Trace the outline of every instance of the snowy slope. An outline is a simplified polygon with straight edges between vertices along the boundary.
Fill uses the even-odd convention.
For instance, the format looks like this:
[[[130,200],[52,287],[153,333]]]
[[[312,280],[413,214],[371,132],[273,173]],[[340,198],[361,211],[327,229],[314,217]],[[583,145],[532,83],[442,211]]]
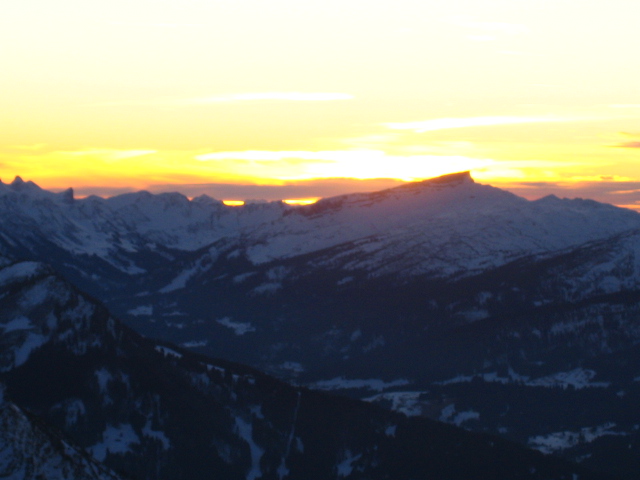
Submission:
[[[18,407],[4,398],[4,387],[0,385],[0,478],[11,480],[117,480],[121,478],[96,461],[85,452],[71,445],[61,437],[43,424],[28,416]]]
[[[0,209],[4,219],[0,235],[10,249],[20,245],[30,247],[30,242],[47,241],[74,254],[95,255],[109,261],[118,268],[128,273],[139,273],[143,270],[135,265],[128,265],[118,256],[124,253],[151,250],[161,247],[185,250],[194,250],[210,244],[228,235],[237,235],[246,224],[251,226],[267,222],[274,216],[280,216],[285,204],[252,205],[240,210],[225,207],[221,202],[205,197],[198,197],[191,201],[179,194],[167,194],[153,195],[147,192],[128,194],[108,199],[93,196],[83,199],[74,199],[72,190],[56,194],[41,189],[32,182],[24,182],[18,176],[10,185],[0,184]]]
[[[408,185],[372,194],[359,194],[322,200],[316,204],[295,211],[271,230],[255,233],[256,244],[248,250],[249,258],[255,263],[321,250],[347,242],[357,242],[348,253],[359,252],[365,261],[345,264],[348,268],[367,267],[375,269],[386,263],[385,270],[410,268],[409,273],[424,273],[430,270],[440,271],[444,275],[464,270],[468,272],[503,264],[520,256],[558,250],[640,226],[640,216],[632,212],[593,202],[567,201],[549,198],[536,202],[531,202],[496,188],[477,184],[465,173]]]
[[[364,268],[379,273],[402,272],[406,274],[432,273],[442,277],[461,272],[468,274],[507,263],[522,256],[556,251],[640,227],[640,216],[633,212],[590,201],[571,201],[548,197],[534,203],[493,187],[477,184],[465,172],[370,194],[359,194],[322,200],[316,204],[299,209],[268,231],[254,233],[254,245],[248,248],[248,256],[255,264],[325,249],[349,242],[355,243],[336,257],[327,257],[326,262],[341,262],[343,256],[356,259],[342,263],[344,269]]]
[[[263,478],[286,480],[369,479],[432,479],[471,478],[491,480],[526,479],[591,480],[607,478],[560,460],[546,457],[518,445],[495,438],[471,434],[455,428],[423,419],[412,419],[357,401],[334,397],[285,384],[245,366],[198,356],[169,344],[159,344],[141,337],[114,320],[100,304],[82,294],[45,266],[29,262],[9,265],[0,270],[0,339],[4,355],[0,377],[15,405],[3,402],[0,411],[0,470],[9,478],[94,479],[116,478],[98,467],[97,460],[131,478],[193,480],[219,478],[230,480],[255,480]],[[93,456],[95,461],[59,442],[54,450],[19,409],[28,410],[69,437]]]
[[[375,274],[401,272],[405,275],[428,274],[439,276],[476,272],[501,265],[520,257],[564,249],[640,227],[640,214],[591,201],[557,199],[553,197],[531,202],[496,188],[475,183],[467,173],[460,173],[369,194],[356,194],[324,199],[311,206],[292,207],[279,202],[230,207],[207,197],[188,199],[177,193],[154,195],[142,192],[105,199],[94,197],[77,200],[70,191],[54,195],[18,178],[9,185],[0,184],[0,212],[6,220],[0,227],[0,243],[6,252],[21,252],[20,247],[36,254],[40,244],[45,243],[73,254],[94,255],[127,274],[145,273],[150,267],[135,254],[155,252],[174,259],[176,251],[191,252],[215,245],[244,256],[255,265],[325,250],[330,254],[319,261],[318,266],[339,264],[345,270],[365,268]],[[213,248],[214,257],[220,252]]]

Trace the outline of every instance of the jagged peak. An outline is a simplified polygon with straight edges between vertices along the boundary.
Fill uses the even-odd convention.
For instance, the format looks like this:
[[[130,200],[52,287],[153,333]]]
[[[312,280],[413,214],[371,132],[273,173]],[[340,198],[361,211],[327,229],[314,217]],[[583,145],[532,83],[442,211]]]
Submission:
[[[17,191],[43,191],[38,185],[31,181],[24,181],[21,176],[16,176],[9,186],[10,186],[12,190]]]
[[[61,199],[64,203],[73,203],[74,201],[74,192],[73,188],[69,187],[69,188],[59,193],[59,195]]]

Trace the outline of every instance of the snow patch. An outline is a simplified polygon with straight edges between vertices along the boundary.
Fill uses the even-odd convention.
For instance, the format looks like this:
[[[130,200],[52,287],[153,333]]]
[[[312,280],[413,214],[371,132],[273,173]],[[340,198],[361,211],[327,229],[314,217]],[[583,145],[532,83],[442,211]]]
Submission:
[[[284,478],[288,476],[290,472],[290,470],[286,467],[285,458],[283,457],[279,466],[276,472],[278,476],[279,480],[284,480]]]
[[[254,405],[249,407],[250,413],[256,417],[256,418],[264,420],[265,418],[263,412],[262,414],[262,409],[261,405]]]
[[[167,285],[159,290],[159,293],[167,293],[186,288],[187,283],[190,279],[206,270],[206,268],[203,264],[203,258],[197,261],[195,265],[190,268],[186,269],[179,274]],[[208,259],[210,257],[203,257]]]
[[[108,454],[124,454],[131,451],[131,445],[140,444],[140,440],[133,428],[131,424],[121,424],[117,426],[108,425],[102,436],[102,442],[88,448],[89,452],[99,461],[104,461]]]
[[[411,382],[405,379],[400,379],[389,382],[385,382],[379,379],[347,379],[343,377],[337,377],[330,380],[324,380],[312,383],[308,387],[327,391],[347,389],[368,389],[366,390],[381,392],[386,389],[394,387],[407,385]]]
[[[81,416],[85,415],[86,411],[85,405],[82,400],[78,399],[73,399],[67,403],[66,408],[65,424],[67,428],[77,424],[78,420]]]
[[[256,295],[273,294],[283,287],[280,282],[267,282],[253,289],[252,293]]]
[[[107,393],[107,389],[108,385],[113,379],[112,374],[105,368],[96,371],[95,374],[101,394]]]
[[[590,388],[606,388],[610,386],[610,383],[606,382],[594,382],[590,381],[596,376],[596,371],[578,368],[568,372],[561,372],[527,382],[527,385],[532,386],[536,386],[553,387],[560,386],[564,388],[571,386],[577,389]]]
[[[441,414],[439,418],[440,421],[454,424],[459,427],[465,422],[469,420],[476,420],[480,418],[480,414],[477,412],[469,410],[470,411],[457,412],[456,409],[455,404],[450,404],[442,409]]]
[[[145,306],[139,306],[135,308],[128,311],[127,310],[127,314],[135,316],[149,316],[153,315],[153,306],[151,305],[147,305]]]
[[[48,337],[40,334],[29,333],[22,345],[14,352],[14,366],[17,367],[25,363],[28,359],[32,352],[43,345],[48,341]]]
[[[0,326],[4,331],[5,334],[12,331],[27,330],[33,327],[31,320],[23,316],[21,316],[12,320],[5,324]]]
[[[43,264],[36,262],[22,262],[3,268],[0,272],[0,286],[3,286],[7,284],[27,280],[41,273],[45,270]]]
[[[246,477],[246,480],[254,480],[262,476],[262,472],[260,466],[260,461],[265,451],[264,449],[257,445],[253,439],[253,428],[252,423],[245,421],[239,417],[236,417],[236,429],[239,436],[249,445],[251,458],[251,467]]]
[[[345,459],[340,463],[336,466],[337,472],[337,476],[344,478],[350,476],[355,466],[354,464],[362,457],[362,454],[356,455],[354,456],[348,449],[345,453]]]
[[[39,282],[31,288],[24,293],[18,302],[21,307],[26,308],[31,308],[39,305],[43,303],[51,294],[51,286],[46,283],[48,282]]]
[[[291,269],[283,266],[278,266],[271,269],[267,271],[266,276],[268,280],[279,282],[286,278],[286,276],[290,273]]]
[[[242,274],[233,277],[233,283],[235,284],[239,284],[243,282],[247,279],[255,275],[256,275],[257,272],[250,272]]]
[[[537,436],[529,438],[528,443],[530,447],[546,454],[552,454],[562,450],[568,449],[583,443],[590,443],[600,437],[610,435],[625,435],[625,433],[612,431],[616,424],[614,423],[608,423],[600,426],[583,428],[577,432],[566,431]]]
[[[282,363],[279,367],[280,369],[290,371],[296,373],[301,373],[305,371],[305,370],[304,366],[300,363],[291,361],[287,361]]]
[[[170,348],[164,346],[156,345],[154,349],[165,356],[165,357],[170,356],[180,359],[184,356],[180,353]]]
[[[444,385],[469,382],[477,378],[481,379],[489,383],[500,383],[504,384],[519,383],[529,386],[538,387],[559,387],[566,388],[571,386],[577,389],[588,388],[607,388],[611,384],[607,382],[592,382],[591,380],[597,375],[595,371],[581,368],[579,368],[566,372],[561,372],[531,380],[530,377],[521,375],[510,368],[506,377],[502,377],[496,372],[491,372],[475,375],[461,375],[435,384]]]
[[[241,336],[247,333],[256,331],[255,327],[253,327],[250,323],[236,322],[232,321],[231,317],[226,317],[216,320],[217,323],[233,330],[236,335]]]
[[[405,391],[401,392],[392,392],[382,393],[362,400],[370,402],[391,401],[391,410],[401,413],[409,417],[414,416],[419,416],[423,414],[422,406],[419,397],[425,392],[415,391]]]
[[[449,405],[442,409],[440,415],[439,420],[443,422],[448,422],[456,412],[455,405],[456,404],[449,404]]]
[[[469,411],[459,412],[455,415],[451,422],[457,426],[461,426],[465,422],[469,420],[476,420],[480,418],[480,413],[470,410]]]
[[[189,341],[181,343],[181,346],[188,348],[195,348],[207,346],[208,342],[207,340],[192,340],[194,341]]]
[[[147,420],[147,422],[142,430],[142,435],[145,437],[154,439],[159,441],[162,445],[164,450],[169,450],[171,445],[169,440],[165,433],[161,431],[153,430],[152,427],[151,420]]]

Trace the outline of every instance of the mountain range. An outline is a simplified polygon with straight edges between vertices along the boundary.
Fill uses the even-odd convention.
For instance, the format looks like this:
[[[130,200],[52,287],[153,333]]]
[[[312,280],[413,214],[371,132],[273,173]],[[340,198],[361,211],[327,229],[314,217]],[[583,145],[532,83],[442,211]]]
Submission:
[[[347,443],[326,447],[324,479],[343,471],[351,479],[362,462],[362,478],[385,478],[384,467],[372,474],[373,452],[395,436],[384,434],[401,420],[414,428],[444,428],[433,419],[484,434],[495,435],[545,453],[562,456],[592,470],[632,479],[640,467],[639,418],[636,407],[640,394],[639,256],[640,214],[594,201],[548,197],[532,202],[499,189],[475,183],[467,172],[371,193],[328,198],[306,207],[275,202],[229,207],[211,198],[141,192],[110,198],[74,198],[72,190],[54,194],[20,178],[0,186],[0,253],[5,257],[3,307],[3,380],[13,406],[40,416],[122,476],[152,478],[133,460],[134,452],[178,479],[176,465],[194,466],[184,478],[197,478],[193,472],[216,469],[222,478],[269,478],[294,469],[283,452],[294,452],[294,440],[282,442],[299,394],[341,419],[351,409],[379,426],[343,424],[331,436],[354,429],[371,440],[366,449]],[[204,428],[208,421],[191,422],[181,413],[153,407],[153,395],[169,403],[206,404],[214,398],[224,413],[208,412],[230,428],[214,443],[227,453],[208,465],[187,456],[200,450],[181,437],[180,428]],[[265,416],[264,381],[288,409]],[[243,383],[254,402],[232,404],[244,374],[255,379]],[[64,322],[51,320],[75,297],[68,326],[54,334]],[[77,351],[94,350],[81,367],[71,360]],[[190,397],[196,377],[216,387],[196,387],[198,399]],[[127,444],[119,452],[106,451],[106,444]],[[68,419],[86,416],[82,429]],[[322,395],[318,390],[331,391],[353,399]],[[57,289],[74,291],[54,301]],[[64,378],[48,370],[66,371],[57,365],[70,367]],[[79,329],[74,320],[91,310]],[[139,369],[154,373],[148,383]],[[312,468],[301,460],[299,473]],[[218,370],[248,372],[214,375]],[[188,452],[173,452],[176,444]],[[109,332],[109,321],[119,333]]]

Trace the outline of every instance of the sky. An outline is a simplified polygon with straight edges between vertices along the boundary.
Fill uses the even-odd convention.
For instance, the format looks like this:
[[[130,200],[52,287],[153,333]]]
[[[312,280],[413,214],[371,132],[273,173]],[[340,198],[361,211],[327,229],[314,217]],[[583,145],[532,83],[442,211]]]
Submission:
[[[179,191],[191,197],[203,193],[222,199],[310,199],[355,191],[368,191],[469,169],[475,180],[510,190],[531,199],[552,193],[564,197],[587,197],[640,210],[640,65],[634,52],[640,43],[640,2],[633,0],[451,0],[447,2],[424,0],[270,0],[23,0],[6,3],[0,21],[0,177],[6,184],[18,175],[51,190],[73,187],[77,195],[111,195],[134,190]]]

